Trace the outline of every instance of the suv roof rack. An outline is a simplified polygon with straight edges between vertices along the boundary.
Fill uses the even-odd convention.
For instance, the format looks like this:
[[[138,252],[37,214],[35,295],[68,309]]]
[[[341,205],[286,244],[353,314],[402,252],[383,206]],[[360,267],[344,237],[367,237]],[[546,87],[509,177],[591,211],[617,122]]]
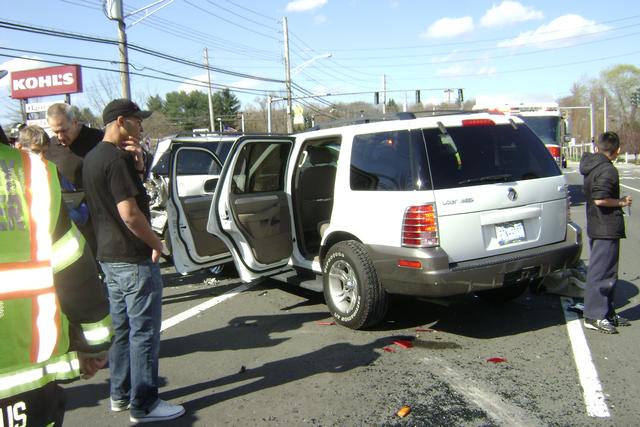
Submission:
[[[303,131],[305,132],[338,127],[352,125],[368,123],[391,120],[409,120],[417,118],[413,112],[396,112],[398,113],[384,114],[386,115],[367,117],[361,117],[337,120],[321,123]]]

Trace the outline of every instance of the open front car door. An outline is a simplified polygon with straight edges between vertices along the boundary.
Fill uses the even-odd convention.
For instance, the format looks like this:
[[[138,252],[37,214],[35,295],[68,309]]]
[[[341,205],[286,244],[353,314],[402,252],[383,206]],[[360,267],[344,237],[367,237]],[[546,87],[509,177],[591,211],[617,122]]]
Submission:
[[[216,236],[226,244],[233,257],[240,278],[245,282],[278,273],[287,268],[292,251],[292,225],[289,206],[290,200],[285,191],[285,185],[288,161],[293,147],[293,138],[269,136],[245,136],[236,141],[225,163],[213,199],[206,231]]]
[[[225,244],[215,236],[205,232],[214,191],[217,185],[222,167],[221,163],[214,153],[203,144],[185,144],[174,144],[171,149],[170,167],[169,199],[166,206],[167,212],[167,228],[171,242],[173,260],[176,270],[182,274],[231,261],[231,257]]]

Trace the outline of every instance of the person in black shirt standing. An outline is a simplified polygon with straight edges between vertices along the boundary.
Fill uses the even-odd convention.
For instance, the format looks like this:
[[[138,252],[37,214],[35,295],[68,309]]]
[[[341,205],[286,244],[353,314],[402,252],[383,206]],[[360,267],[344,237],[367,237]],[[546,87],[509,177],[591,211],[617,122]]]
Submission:
[[[615,288],[618,278],[618,268],[620,245],[620,239],[625,238],[625,227],[622,208],[633,204],[630,196],[620,197],[619,173],[612,162],[617,158],[620,150],[620,143],[618,135],[612,131],[601,134],[596,143],[597,150],[596,154],[586,153],[582,156],[579,167],[580,172],[584,177],[584,191],[587,202],[587,234],[589,238],[590,256],[584,300],[584,327],[610,334],[617,333],[617,326],[629,326],[630,322],[616,313],[613,305]]]
[[[103,112],[103,119],[106,126],[104,140],[85,157],[83,171],[83,180],[90,211],[94,221],[98,244],[97,258],[105,275],[109,296],[115,339],[109,355],[111,410],[122,411],[130,408],[130,421],[135,422],[148,422],[174,419],[184,414],[184,407],[173,405],[158,398],[158,370],[161,318],[162,278],[157,264],[163,245],[150,226],[149,201],[141,180],[144,173],[144,163],[142,150],[138,142],[142,132],[142,120],[152,113],[143,111],[134,103],[126,99],[118,99],[108,103]]]
[[[64,177],[79,190],[83,189],[82,176],[83,159],[103,138],[104,134],[101,130],[88,127],[77,120],[74,116],[70,106],[64,103],[57,103],[50,106],[47,111],[47,121],[53,135],[46,158],[56,164],[60,174]]]
[[[102,140],[104,134],[101,130],[88,127],[76,120],[69,104],[62,103],[55,103],[47,109],[47,122],[54,134],[44,157],[56,165],[60,176],[63,193],[63,199],[74,217],[74,221],[85,238],[95,255],[96,251],[96,240],[91,219],[88,215],[73,214],[74,211],[83,212],[87,210],[76,193],[83,190],[82,173],[84,157]]]

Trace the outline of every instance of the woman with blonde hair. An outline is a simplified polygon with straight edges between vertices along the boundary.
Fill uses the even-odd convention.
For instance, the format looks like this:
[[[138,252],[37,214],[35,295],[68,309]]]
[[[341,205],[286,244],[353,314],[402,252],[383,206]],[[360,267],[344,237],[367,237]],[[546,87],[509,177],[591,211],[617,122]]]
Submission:
[[[29,151],[35,154],[37,154],[44,158],[44,153],[48,148],[50,142],[50,138],[44,129],[36,125],[30,125],[20,129],[18,137],[18,142],[23,150]]]

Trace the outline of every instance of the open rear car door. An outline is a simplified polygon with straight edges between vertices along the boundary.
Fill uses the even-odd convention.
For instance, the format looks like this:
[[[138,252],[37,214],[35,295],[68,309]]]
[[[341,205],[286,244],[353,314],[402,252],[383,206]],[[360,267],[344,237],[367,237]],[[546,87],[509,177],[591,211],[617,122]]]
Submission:
[[[233,258],[240,278],[246,282],[279,273],[286,269],[292,253],[292,221],[290,213],[290,198],[285,191],[287,169],[294,142],[294,138],[279,136],[246,136],[238,139],[233,146],[221,173],[212,202],[206,230],[225,243]]]

